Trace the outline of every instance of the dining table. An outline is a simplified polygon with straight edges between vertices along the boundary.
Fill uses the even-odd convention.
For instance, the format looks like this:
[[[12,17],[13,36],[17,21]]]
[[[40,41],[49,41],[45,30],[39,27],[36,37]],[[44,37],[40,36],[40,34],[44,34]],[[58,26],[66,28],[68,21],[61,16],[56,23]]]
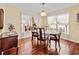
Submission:
[[[55,30],[45,30],[45,34],[46,36],[53,35],[58,35],[59,33],[59,31]]]

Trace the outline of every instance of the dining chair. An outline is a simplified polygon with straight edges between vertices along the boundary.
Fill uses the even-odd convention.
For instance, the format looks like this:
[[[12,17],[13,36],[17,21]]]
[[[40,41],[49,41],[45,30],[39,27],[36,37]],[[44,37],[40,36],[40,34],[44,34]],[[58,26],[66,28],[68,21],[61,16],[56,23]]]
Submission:
[[[44,44],[46,43],[45,31],[45,29],[43,28],[39,28],[39,32],[38,41],[40,41],[40,45],[41,44],[43,40]]]
[[[49,44],[50,42],[49,48],[51,45],[51,41],[55,41],[55,49],[57,46],[57,42],[59,47],[61,50],[60,42],[61,30],[60,30],[58,34],[50,34],[49,37]]]
[[[35,37],[38,38],[38,33],[37,29],[38,31],[36,24],[33,24],[32,31],[32,41],[34,36]]]
[[[37,29],[34,29],[32,32],[32,41],[34,37],[38,38],[38,34]]]

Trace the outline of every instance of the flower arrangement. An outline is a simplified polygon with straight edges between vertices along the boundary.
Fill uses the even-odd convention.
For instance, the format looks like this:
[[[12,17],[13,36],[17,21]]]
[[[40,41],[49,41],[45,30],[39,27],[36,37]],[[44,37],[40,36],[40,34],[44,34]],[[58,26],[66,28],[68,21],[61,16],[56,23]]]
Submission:
[[[15,29],[13,24],[9,24],[8,27],[8,29],[10,32],[14,30]]]

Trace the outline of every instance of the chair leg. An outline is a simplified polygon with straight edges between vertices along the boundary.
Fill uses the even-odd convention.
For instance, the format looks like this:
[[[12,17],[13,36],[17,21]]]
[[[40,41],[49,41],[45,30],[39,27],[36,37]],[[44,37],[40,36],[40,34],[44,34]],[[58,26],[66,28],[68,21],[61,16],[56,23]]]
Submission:
[[[46,44],[46,39],[44,42],[44,47]]]
[[[32,47],[33,45],[33,40],[31,41],[32,43]]]
[[[57,46],[57,41],[55,41],[55,49]]]
[[[38,45],[38,39],[37,41],[37,47]]]
[[[51,45],[51,40],[49,40],[49,48]]]
[[[37,40],[37,48],[39,45],[39,40]]]
[[[58,41],[58,45],[61,50],[60,41]]]
[[[41,39],[40,41],[40,46],[41,44]]]
[[[32,42],[33,40],[33,35],[32,37]]]
[[[48,45],[48,39],[47,41],[47,47]]]

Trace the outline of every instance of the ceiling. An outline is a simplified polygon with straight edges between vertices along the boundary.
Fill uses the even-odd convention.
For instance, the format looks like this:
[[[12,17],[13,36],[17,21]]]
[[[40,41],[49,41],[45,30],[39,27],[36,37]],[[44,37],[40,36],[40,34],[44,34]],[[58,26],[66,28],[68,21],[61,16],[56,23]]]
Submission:
[[[42,8],[42,4],[40,3],[8,3],[8,4],[19,8],[27,11],[27,13],[32,14],[39,14],[41,12]],[[62,9],[71,7],[75,5],[78,5],[78,3],[45,3],[44,7],[46,12],[48,13],[53,12],[57,10],[61,10]]]

